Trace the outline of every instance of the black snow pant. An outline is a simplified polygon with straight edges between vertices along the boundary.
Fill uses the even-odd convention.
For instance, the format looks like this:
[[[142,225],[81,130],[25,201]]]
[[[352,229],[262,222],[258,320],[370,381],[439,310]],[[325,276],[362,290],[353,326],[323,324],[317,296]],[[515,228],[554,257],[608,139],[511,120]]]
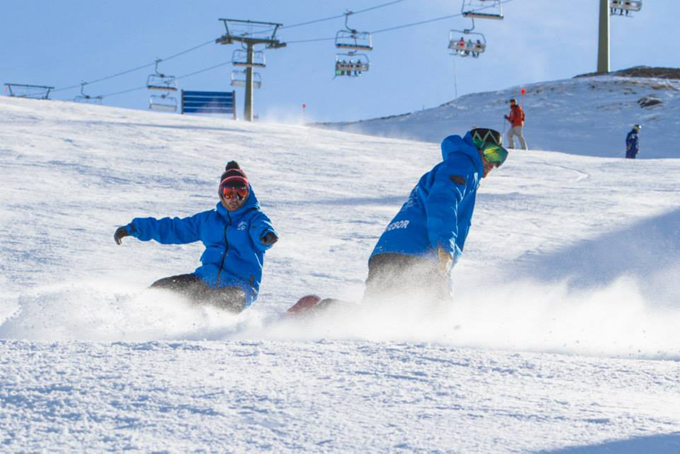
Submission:
[[[431,305],[445,304],[451,301],[451,293],[449,277],[441,275],[435,263],[425,258],[393,253],[386,253],[374,256],[369,261],[369,271],[363,300],[385,300],[409,298],[416,299],[420,302]]]
[[[170,290],[188,298],[195,303],[207,303],[228,311],[238,313],[242,311],[245,307],[245,293],[240,287],[221,287],[217,288],[211,287],[194,274],[184,274],[161,279],[153,283],[149,288]]]

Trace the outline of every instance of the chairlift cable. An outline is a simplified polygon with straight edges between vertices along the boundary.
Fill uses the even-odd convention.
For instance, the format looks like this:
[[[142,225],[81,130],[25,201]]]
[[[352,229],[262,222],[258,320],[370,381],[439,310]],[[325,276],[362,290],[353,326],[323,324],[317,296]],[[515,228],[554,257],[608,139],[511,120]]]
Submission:
[[[112,93],[104,94],[105,95],[100,95],[101,98],[105,98],[128,93],[141,90],[146,90],[148,86],[141,86],[143,87],[139,87],[125,90]]]
[[[108,76],[90,81],[87,82],[87,84],[92,84],[100,82],[124,75],[140,70],[145,68],[152,67],[156,64],[154,60],[154,63],[150,63],[127,70]],[[203,43],[181,52],[172,55],[158,60],[165,61],[175,58],[193,51],[215,42],[212,38],[211,40]],[[80,87],[81,84],[65,87],[53,90],[53,92],[58,92]]]
[[[353,14],[358,14],[366,12],[384,7],[388,6],[405,1],[406,0],[394,0],[394,1],[372,7],[367,8],[362,10],[350,12]]]
[[[298,27],[326,21],[331,20],[337,19],[345,17],[347,13],[343,13],[343,14],[331,16],[326,18],[318,19],[290,25],[280,27],[281,30],[286,29],[294,28]],[[389,6],[394,4],[402,2],[406,0],[395,0],[384,4],[378,5],[361,10],[356,11],[352,11],[351,14],[359,14],[373,10]]]
[[[216,41],[213,39],[210,40],[203,43],[186,50],[170,56],[161,59],[162,61],[166,61],[180,56],[188,53],[212,43]]]
[[[215,69],[226,65],[231,64],[231,61],[227,61],[219,64],[190,73],[174,78],[177,80],[185,78],[192,76]],[[114,96],[140,90],[146,90],[148,86],[139,87],[102,95],[101,94],[102,98]]]
[[[294,28],[337,19],[345,17],[347,13],[341,14],[319,19],[279,27],[279,30]],[[390,2],[356,11],[352,11],[351,14],[359,14],[385,7],[398,3],[400,3],[407,0],[395,0]],[[292,43],[296,43],[316,41],[320,41],[329,40],[326,38],[320,38],[322,39],[305,40],[291,41],[287,41],[288,44]]]
[[[206,68],[190,73],[180,76],[176,77],[177,80],[189,77],[221,67],[232,64],[232,60],[225,62]]]
[[[302,40],[286,41],[287,44],[291,44],[306,43],[311,42],[330,41],[334,41],[336,37],[329,37],[327,38],[318,38]]]
[[[280,27],[280,29],[287,29],[294,28],[302,26],[310,25],[316,23],[337,19],[344,17],[345,14],[340,14],[342,15],[337,15],[325,18],[314,20],[309,21],[291,25],[285,26]]]
[[[455,14],[428,20],[392,27],[375,31],[369,32],[372,34],[376,34],[399,29],[430,23],[443,20],[452,18],[462,16],[462,13]],[[486,6],[474,11],[480,11],[485,9],[490,8],[490,6]],[[502,4],[511,2],[514,0],[505,0],[500,3]]]
[[[460,16],[463,14],[460,13],[427,20],[408,24],[401,25],[379,30],[369,32],[372,34],[376,34],[395,30],[425,24]]]
[[[423,21],[407,24],[405,24],[388,28],[369,32],[371,34],[376,34],[396,30],[430,23],[448,19],[462,16],[462,13],[458,13],[449,15]],[[287,44],[293,44],[314,42],[335,40],[335,37],[328,37],[326,38],[319,38],[300,40],[287,41]],[[508,3],[515,0],[503,0],[500,4]],[[481,10],[489,8],[489,6],[478,9]],[[353,13],[355,14],[359,12]]]
[[[151,63],[121,72],[115,74],[91,81],[87,81],[87,84],[92,84],[110,79],[117,77],[146,68],[151,67],[155,65],[155,63]],[[71,86],[57,89],[53,90],[55,92],[63,91],[79,87],[81,84]]]

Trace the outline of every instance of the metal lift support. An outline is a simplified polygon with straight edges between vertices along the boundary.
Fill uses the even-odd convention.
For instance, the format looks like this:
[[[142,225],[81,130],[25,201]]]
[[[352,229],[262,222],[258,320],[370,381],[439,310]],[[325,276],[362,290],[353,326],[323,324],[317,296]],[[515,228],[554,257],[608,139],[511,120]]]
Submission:
[[[282,42],[276,38],[276,33],[278,29],[283,24],[276,23],[226,19],[218,19],[224,23],[226,31],[224,35],[216,39],[216,43],[227,45],[239,42],[244,46],[247,53],[246,71],[246,76],[244,110],[244,119],[247,121],[253,121],[253,68],[255,62],[254,55],[255,51],[254,46],[262,44],[268,49],[276,49],[285,47],[286,43]]]
[[[35,99],[49,99],[50,91],[54,89],[54,87],[48,86],[35,85],[11,83],[5,83],[6,90],[8,91],[10,97],[21,97]]]

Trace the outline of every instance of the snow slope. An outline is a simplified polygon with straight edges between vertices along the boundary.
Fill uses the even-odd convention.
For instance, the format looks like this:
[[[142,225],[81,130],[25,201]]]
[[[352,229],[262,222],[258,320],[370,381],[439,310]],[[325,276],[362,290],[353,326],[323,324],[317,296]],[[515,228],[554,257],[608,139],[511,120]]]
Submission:
[[[680,158],[680,81],[667,79],[611,76],[592,76],[564,80],[538,83],[491,92],[469,94],[438,107],[403,115],[349,123],[332,123],[317,125],[322,127],[379,136],[411,139],[438,143],[443,135],[452,130],[469,129],[474,125],[491,127],[503,132],[510,127],[503,117],[509,113],[508,99],[517,98],[525,109],[526,121],[524,133],[530,149],[561,151],[573,154],[606,157],[625,157],[625,137],[634,124],[643,124],[640,140],[641,151],[637,158]],[[527,92],[521,95],[521,87]]]
[[[438,145],[286,125],[256,124],[53,102],[0,98],[0,198],[0,452],[421,452],[680,453],[680,313],[679,254],[678,159],[628,160],[589,156],[600,152],[514,152],[506,165],[483,181],[465,255],[454,271],[456,305],[432,315],[413,302],[382,307],[351,307],[308,321],[285,320],[280,315],[300,296],[310,292],[350,299],[360,298],[370,249],[421,174],[440,160]],[[113,230],[136,216],[187,216],[215,205],[217,180],[226,161],[239,160],[282,238],[267,255],[260,299],[245,313],[234,316],[144,288],[158,278],[195,269],[201,250],[199,245],[165,246],[126,238],[122,247],[113,243]]]

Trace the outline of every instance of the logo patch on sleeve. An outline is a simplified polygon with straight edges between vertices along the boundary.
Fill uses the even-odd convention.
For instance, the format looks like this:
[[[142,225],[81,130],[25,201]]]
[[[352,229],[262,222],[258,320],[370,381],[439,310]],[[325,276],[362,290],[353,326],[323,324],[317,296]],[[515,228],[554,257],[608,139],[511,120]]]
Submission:
[[[450,179],[457,185],[465,185],[466,183],[466,181],[464,177],[457,175],[453,175],[455,176],[450,176]]]

